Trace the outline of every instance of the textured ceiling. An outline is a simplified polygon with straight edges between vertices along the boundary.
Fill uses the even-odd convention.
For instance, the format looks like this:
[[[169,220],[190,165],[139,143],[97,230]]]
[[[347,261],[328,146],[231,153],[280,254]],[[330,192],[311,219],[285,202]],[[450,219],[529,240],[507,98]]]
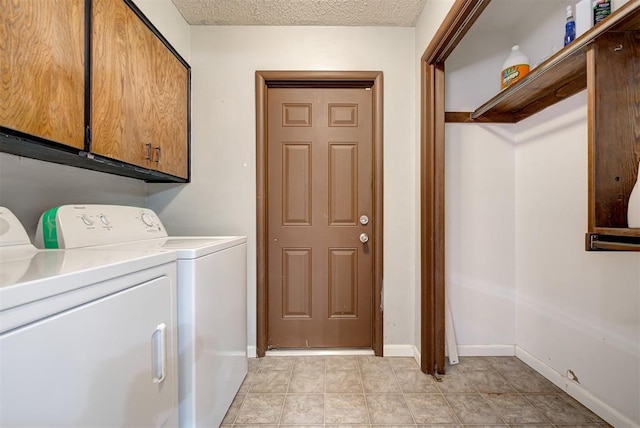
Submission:
[[[276,26],[291,25],[345,26],[391,26],[410,27],[414,25],[427,0],[171,0],[178,10],[190,25],[272,25]]]

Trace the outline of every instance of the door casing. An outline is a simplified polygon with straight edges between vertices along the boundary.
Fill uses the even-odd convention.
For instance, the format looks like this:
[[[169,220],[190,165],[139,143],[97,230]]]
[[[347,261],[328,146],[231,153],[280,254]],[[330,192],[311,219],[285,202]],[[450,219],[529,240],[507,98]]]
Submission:
[[[256,190],[257,252],[257,356],[263,357],[267,350],[268,328],[268,302],[267,205],[268,200],[267,183],[267,95],[269,87],[370,87],[372,92],[373,119],[372,123],[373,147],[373,214],[375,219],[372,242],[373,256],[372,276],[373,280],[372,317],[372,347],[376,356],[383,356],[383,310],[382,301],[383,285],[382,281],[383,275],[383,149],[383,111],[382,107],[383,83],[383,76],[381,71],[255,71],[256,99]]]

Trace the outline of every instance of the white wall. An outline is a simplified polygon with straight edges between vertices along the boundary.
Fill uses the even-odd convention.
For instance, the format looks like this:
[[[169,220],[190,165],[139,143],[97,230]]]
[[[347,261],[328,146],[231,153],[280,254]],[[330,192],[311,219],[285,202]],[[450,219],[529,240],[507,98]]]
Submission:
[[[168,229],[175,234],[236,234],[248,236],[248,278],[249,346],[256,346],[256,277],[255,70],[382,70],[384,76],[384,345],[404,345],[412,351],[414,340],[414,310],[416,253],[415,142],[414,30],[410,28],[312,27],[215,27],[193,26],[191,30],[191,59],[193,86],[192,147],[192,181],[189,185],[159,188],[150,186],[149,205],[159,212]]]
[[[25,158],[5,153],[0,153],[0,205],[8,207],[24,225],[31,239],[33,240],[40,215],[49,208],[65,204],[115,204],[144,206],[146,202],[146,187],[143,181],[93,171]]]
[[[446,124],[445,171],[445,279],[459,353],[463,355],[514,355],[516,342],[515,323],[516,310],[515,299],[516,282],[515,275],[515,170],[514,126],[505,125]],[[445,103],[447,111],[472,111],[500,91],[500,69],[505,56],[513,42],[496,30],[474,29],[458,46],[445,63]]]
[[[455,0],[428,0],[426,5],[416,23],[415,30],[415,57],[414,64],[416,85],[415,90],[415,107],[416,111],[415,118],[415,160],[414,164],[415,170],[414,180],[415,184],[415,221],[416,239],[414,249],[416,255],[414,267],[415,273],[414,314],[414,341],[417,352],[422,352],[421,347],[421,270],[420,261],[421,248],[420,233],[421,229],[420,218],[420,174],[421,126],[420,122],[421,112],[421,106],[420,102],[421,96],[421,57],[453,4]]]
[[[189,63],[190,61],[190,26],[189,26],[170,0],[134,0],[134,2],[143,13],[181,56]]]
[[[640,302],[640,253],[584,252],[584,237],[587,230],[587,125],[586,93],[583,92],[518,124],[516,159],[516,220],[517,344],[523,355],[530,358],[581,396],[590,396],[611,408],[605,416],[616,426],[640,426]],[[570,368],[578,378],[579,386],[563,377]]]

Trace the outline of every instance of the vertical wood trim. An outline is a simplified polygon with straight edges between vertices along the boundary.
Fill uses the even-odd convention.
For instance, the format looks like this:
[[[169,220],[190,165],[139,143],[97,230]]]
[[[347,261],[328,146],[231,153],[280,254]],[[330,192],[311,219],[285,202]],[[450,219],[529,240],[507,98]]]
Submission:
[[[267,349],[267,323],[268,295],[266,291],[266,279],[268,275],[267,244],[266,210],[267,206],[267,181],[266,134],[267,88],[265,78],[257,72],[255,76],[256,96],[256,193],[257,237],[257,292],[256,296],[257,302],[256,312],[257,332],[256,352],[258,357],[264,357]]]
[[[373,206],[375,218],[374,231],[374,255],[373,278],[374,282],[373,307],[374,326],[373,333],[373,348],[375,356],[383,356],[383,300],[382,296],[383,290],[383,76],[382,72],[375,72],[372,89],[373,101],[373,146],[374,175],[372,179],[374,188],[373,197]]]
[[[445,372],[445,196],[444,191],[445,169],[445,112],[444,89],[445,85],[444,62],[489,3],[491,0],[456,0],[422,56],[421,61],[421,237],[421,368],[423,372],[431,374]]]
[[[445,297],[445,247],[444,173],[445,157],[444,86],[444,64],[429,64],[422,62],[422,109],[421,126],[422,139],[421,158],[421,270],[422,274],[421,285],[421,330],[421,367],[423,372],[432,374],[436,371],[444,374],[445,364],[444,319]]]
[[[421,368],[423,372],[431,374],[435,363],[435,350],[433,345],[435,341],[434,302],[434,257],[435,247],[433,239],[435,217],[434,212],[434,152],[435,138],[434,125],[435,121],[434,66],[422,61],[421,66],[421,163],[421,302]]]
[[[588,47],[587,54],[587,95],[588,149],[588,233],[594,233],[595,229],[596,208],[595,187],[595,146],[594,142],[596,121],[595,120],[595,75],[596,71],[595,56],[596,44],[592,44]]]
[[[433,287],[434,299],[434,327],[435,369],[440,374],[445,374],[445,243],[445,79],[444,62],[431,66],[432,70],[431,74],[434,80],[433,85],[435,109],[433,113],[434,119],[434,141],[433,145],[434,167],[433,173],[434,179],[433,187],[434,191],[434,205],[433,210],[434,217],[433,240],[435,246],[434,257],[434,283]]]
[[[257,355],[262,358],[266,352],[268,343],[268,292],[267,226],[267,191],[266,124],[268,84],[273,83],[291,87],[320,86],[334,82],[343,86],[363,87],[363,82],[370,82],[372,94],[373,124],[373,174],[372,181],[373,191],[374,227],[372,244],[374,249],[373,272],[372,324],[373,330],[372,347],[376,356],[383,355],[383,230],[383,73],[378,71],[354,71],[344,72],[322,71],[256,71],[255,77],[256,95],[256,199],[257,243],[257,336],[256,341]]]

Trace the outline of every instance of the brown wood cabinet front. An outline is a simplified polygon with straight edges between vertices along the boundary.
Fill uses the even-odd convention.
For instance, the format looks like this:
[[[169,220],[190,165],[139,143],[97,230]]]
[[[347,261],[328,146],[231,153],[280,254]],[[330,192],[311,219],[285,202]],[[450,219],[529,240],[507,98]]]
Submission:
[[[156,170],[182,178],[188,178],[188,70],[123,0],[99,0],[92,3],[92,26],[91,152],[105,157]]]
[[[588,55],[589,125],[590,198],[589,215],[589,232],[597,234],[640,237],[640,228],[628,228],[627,213],[629,197],[638,176],[638,163],[640,159],[640,31],[613,31],[599,37],[590,48]]]
[[[84,149],[84,0],[57,0],[53,1],[33,0],[0,0],[0,126],[79,149]]]

